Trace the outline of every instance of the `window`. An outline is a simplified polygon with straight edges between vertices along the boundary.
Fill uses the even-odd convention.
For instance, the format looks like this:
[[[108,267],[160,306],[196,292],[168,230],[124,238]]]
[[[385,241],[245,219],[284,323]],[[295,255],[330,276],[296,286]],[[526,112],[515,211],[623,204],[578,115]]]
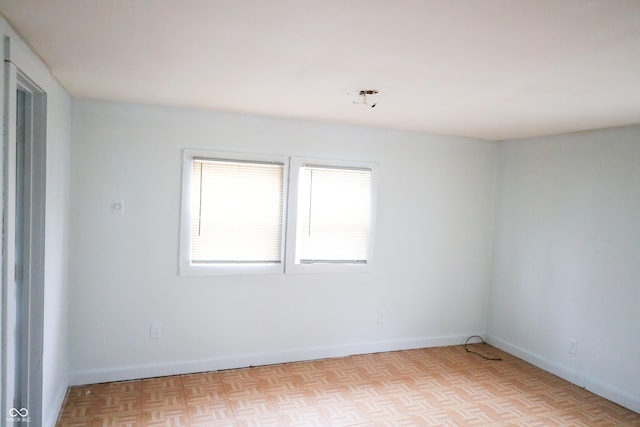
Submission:
[[[286,159],[234,155],[186,151],[184,163],[183,210],[181,237],[181,274],[209,274],[262,273],[283,271],[283,238],[284,232]]]
[[[375,165],[370,164],[235,154],[186,150],[184,155],[183,188],[180,251],[180,274],[188,275],[278,273],[295,272],[364,271],[371,265],[375,198]]]
[[[372,262],[373,252],[373,232],[375,221],[375,192],[376,165],[369,163],[363,163],[294,158],[291,162],[291,186],[288,231],[287,272],[333,272],[366,271]]]
[[[370,212],[370,191],[371,169],[354,169],[336,168],[321,166],[305,165],[300,168],[298,194],[296,263],[366,263]]]

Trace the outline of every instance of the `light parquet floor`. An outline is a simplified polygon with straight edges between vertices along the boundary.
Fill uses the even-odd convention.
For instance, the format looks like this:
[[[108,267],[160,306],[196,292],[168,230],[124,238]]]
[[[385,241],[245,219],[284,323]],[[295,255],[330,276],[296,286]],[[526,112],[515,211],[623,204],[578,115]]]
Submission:
[[[68,391],[58,422],[57,427],[156,426],[214,427],[219,426],[496,426],[640,426],[640,415],[602,398],[490,346],[479,344],[472,347],[480,353],[502,356],[503,361],[488,361],[465,351],[463,346],[457,346],[361,355],[315,361],[72,387]]]

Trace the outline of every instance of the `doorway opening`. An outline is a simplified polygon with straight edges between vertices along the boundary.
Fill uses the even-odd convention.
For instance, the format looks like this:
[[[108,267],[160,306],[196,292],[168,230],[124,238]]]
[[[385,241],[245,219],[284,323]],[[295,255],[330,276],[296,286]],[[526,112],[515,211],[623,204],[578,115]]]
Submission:
[[[37,425],[41,424],[42,408],[44,287],[46,158],[46,94],[10,61],[5,61],[5,125],[3,160],[3,214],[2,219],[3,241],[2,345],[3,409],[2,416],[9,415],[7,421],[17,423],[32,421]]]

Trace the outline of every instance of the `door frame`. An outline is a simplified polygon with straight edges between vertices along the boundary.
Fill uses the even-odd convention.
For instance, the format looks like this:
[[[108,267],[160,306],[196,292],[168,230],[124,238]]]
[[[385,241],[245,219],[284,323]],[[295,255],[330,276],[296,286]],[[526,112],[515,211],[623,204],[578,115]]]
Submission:
[[[2,351],[0,357],[2,364],[2,396],[0,421],[13,421],[10,412],[13,408],[20,411],[20,423],[26,419],[40,426],[42,422],[44,308],[46,170],[46,93],[11,61],[10,39],[6,37],[4,47],[4,127],[2,157],[3,254],[2,265]],[[30,101],[28,127],[24,144],[24,214],[19,230],[16,218],[16,144],[17,90],[25,91]],[[21,233],[23,244],[22,258],[23,264],[21,270],[16,267],[16,233]],[[18,354],[16,329],[19,325],[26,346]],[[16,277],[20,278],[24,286],[22,302],[17,301]],[[18,374],[16,360],[17,354],[26,362],[24,372]],[[16,396],[16,390],[22,390],[21,396]],[[24,409],[29,412],[23,417]],[[19,313],[24,313],[19,320]]]

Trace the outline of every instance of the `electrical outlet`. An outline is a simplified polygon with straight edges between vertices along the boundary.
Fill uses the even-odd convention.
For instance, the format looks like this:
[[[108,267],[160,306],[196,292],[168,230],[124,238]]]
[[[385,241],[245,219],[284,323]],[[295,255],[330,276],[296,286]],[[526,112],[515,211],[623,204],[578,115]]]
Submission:
[[[568,350],[569,354],[576,355],[577,353],[578,347],[578,343],[576,339],[569,339],[569,343]]]
[[[149,338],[152,339],[160,339],[162,335],[162,326],[161,324],[156,322],[151,322],[149,328]]]

